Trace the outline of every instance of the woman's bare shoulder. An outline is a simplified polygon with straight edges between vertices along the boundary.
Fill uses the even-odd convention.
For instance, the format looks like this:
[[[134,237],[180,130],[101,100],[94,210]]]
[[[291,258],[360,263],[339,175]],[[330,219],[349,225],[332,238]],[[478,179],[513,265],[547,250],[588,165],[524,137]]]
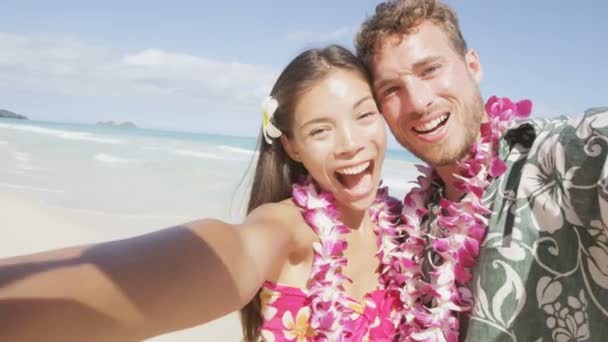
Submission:
[[[296,251],[302,248],[310,249],[310,245],[316,238],[316,236],[302,217],[302,213],[300,208],[294,204],[291,198],[278,202],[265,204],[257,208],[251,212],[248,218],[248,222],[255,222],[256,225],[262,224],[273,228],[271,229],[281,230],[281,233],[287,233],[291,236],[292,246]]]
[[[290,198],[279,202],[267,203],[255,209],[248,215],[247,221],[252,222],[252,221],[259,222],[261,221],[280,225],[292,223],[293,224],[294,220],[301,220],[300,209],[294,205]]]

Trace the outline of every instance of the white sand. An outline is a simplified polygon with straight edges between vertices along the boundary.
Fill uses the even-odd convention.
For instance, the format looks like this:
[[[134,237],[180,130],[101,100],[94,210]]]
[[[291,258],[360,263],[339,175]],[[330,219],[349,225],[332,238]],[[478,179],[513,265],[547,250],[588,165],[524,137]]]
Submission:
[[[151,227],[164,227],[177,223],[164,219],[151,219],[128,217],[73,210],[51,206],[34,197],[25,196],[2,189],[0,200],[0,256],[8,256],[24,254],[53,248],[57,248],[75,244],[81,244],[121,238],[149,231]],[[238,315],[234,313],[201,326],[157,337],[148,340],[158,342],[181,341],[197,341],[240,341],[242,337]],[[120,227],[128,227],[128,230],[118,229]]]

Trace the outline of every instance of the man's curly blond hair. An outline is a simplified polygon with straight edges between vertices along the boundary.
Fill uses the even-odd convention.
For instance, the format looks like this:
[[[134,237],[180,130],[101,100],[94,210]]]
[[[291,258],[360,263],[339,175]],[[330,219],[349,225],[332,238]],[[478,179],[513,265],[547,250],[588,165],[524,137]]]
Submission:
[[[436,0],[388,0],[376,6],[375,13],[364,21],[360,29],[355,42],[357,56],[364,61],[366,65],[370,65],[377,49],[383,46],[387,38],[408,34],[423,22],[428,21],[436,25],[443,30],[455,51],[464,58],[467,51],[467,45],[460,30],[456,14],[448,5]]]

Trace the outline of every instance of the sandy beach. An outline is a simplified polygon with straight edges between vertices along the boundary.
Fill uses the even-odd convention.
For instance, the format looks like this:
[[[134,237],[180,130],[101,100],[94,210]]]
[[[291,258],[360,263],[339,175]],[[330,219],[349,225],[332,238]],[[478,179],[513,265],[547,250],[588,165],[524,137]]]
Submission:
[[[253,155],[252,151],[232,145],[225,141],[191,141],[118,133],[111,131],[35,126],[0,122],[0,233],[3,237],[0,241],[0,256],[20,255],[48,249],[124,238],[160,229],[202,217],[214,217],[233,222],[242,219],[242,205],[246,195],[246,187],[240,183]],[[153,338],[149,341],[240,341],[242,337],[237,313],[232,314],[198,327]],[[385,184],[391,186],[391,194],[400,198],[407,188],[407,181],[413,179],[416,173],[410,161],[388,160],[384,167]]]
[[[0,195],[0,206],[1,210],[0,229],[3,237],[0,243],[0,256],[10,256],[30,253],[51,248],[58,248],[78,244],[85,244],[122,238],[150,231],[152,227],[163,227],[175,224],[166,219],[138,218],[83,211],[77,211],[49,205],[39,199],[3,189]],[[242,336],[237,312],[201,326],[153,338],[147,341],[165,342],[190,341],[240,341]],[[121,230],[117,227],[129,227]]]

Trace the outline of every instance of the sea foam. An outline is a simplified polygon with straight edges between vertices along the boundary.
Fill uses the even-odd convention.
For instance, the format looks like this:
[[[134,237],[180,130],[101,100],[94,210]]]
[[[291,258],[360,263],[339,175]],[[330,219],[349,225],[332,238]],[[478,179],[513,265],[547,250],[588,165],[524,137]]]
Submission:
[[[220,145],[219,144],[218,149],[234,153],[251,156],[255,154],[256,156],[259,152],[247,149],[230,146],[224,145]]]
[[[169,151],[173,154],[180,156],[192,157],[204,159],[228,160],[234,160],[234,158],[230,158],[229,156],[215,153],[199,151],[196,151],[184,149],[177,149]]]
[[[73,140],[86,141],[109,144],[124,144],[124,141],[119,139],[102,137],[89,132],[65,130],[20,124],[20,125],[0,123],[0,128],[4,128],[35,133],[51,136],[66,140]]]
[[[67,192],[65,190],[57,189],[45,188],[32,186],[17,184],[15,184],[0,182],[0,187],[4,187],[13,189],[22,190],[26,190],[38,192],[55,193],[63,193]]]
[[[103,153],[99,153],[94,156],[95,160],[103,163],[112,164],[125,164],[136,163],[140,161],[138,160],[120,157],[115,156]]]

